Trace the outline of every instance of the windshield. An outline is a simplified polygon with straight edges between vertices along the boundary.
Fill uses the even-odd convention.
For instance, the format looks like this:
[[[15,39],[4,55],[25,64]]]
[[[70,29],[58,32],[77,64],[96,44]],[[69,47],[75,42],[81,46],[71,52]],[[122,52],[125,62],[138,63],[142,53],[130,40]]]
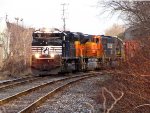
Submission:
[[[61,46],[62,42],[62,34],[58,33],[33,33],[32,47],[33,46],[51,46],[49,45],[56,46]]]

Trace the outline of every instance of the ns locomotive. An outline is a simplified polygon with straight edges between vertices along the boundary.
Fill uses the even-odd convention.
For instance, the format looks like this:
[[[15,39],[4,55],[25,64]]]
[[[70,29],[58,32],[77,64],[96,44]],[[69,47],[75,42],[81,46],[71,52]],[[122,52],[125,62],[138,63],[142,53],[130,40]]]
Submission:
[[[61,60],[62,46],[62,33],[50,31],[51,30],[42,29],[44,30],[37,30],[33,32],[32,37],[33,37],[32,44],[32,48],[31,65],[31,69],[34,74],[44,74],[50,72],[52,70],[56,69],[60,66]]]
[[[107,62],[114,61],[118,58],[117,54],[119,53],[117,52],[121,52],[120,45],[121,44],[119,40],[115,38],[97,35],[91,35],[83,34],[79,32],[62,32],[58,30],[50,31],[52,32],[42,31],[41,30],[33,32],[32,51],[31,64],[31,68],[34,73],[40,74],[47,73],[45,74],[52,73],[64,72],[81,71],[91,70],[95,69],[100,68]],[[112,42],[109,41],[112,40]]]

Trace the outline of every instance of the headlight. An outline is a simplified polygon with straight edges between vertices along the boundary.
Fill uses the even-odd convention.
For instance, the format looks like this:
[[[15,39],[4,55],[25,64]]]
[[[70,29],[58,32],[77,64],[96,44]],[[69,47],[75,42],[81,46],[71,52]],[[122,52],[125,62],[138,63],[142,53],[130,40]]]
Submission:
[[[40,55],[41,54],[37,53],[34,55],[37,60],[40,56]]]
[[[55,55],[52,53],[50,54],[51,58],[54,58]]]

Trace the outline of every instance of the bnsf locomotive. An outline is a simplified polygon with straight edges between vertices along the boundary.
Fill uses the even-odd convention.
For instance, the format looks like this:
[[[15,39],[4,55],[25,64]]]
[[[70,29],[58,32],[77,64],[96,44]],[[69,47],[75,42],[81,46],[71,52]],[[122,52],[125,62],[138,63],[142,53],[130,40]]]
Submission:
[[[38,73],[38,74],[43,73],[47,73],[45,74],[51,73],[79,71],[83,71],[96,69],[101,68],[106,63],[116,61],[116,59],[123,57],[122,56],[122,49],[121,51],[122,44],[117,38],[104,36],[96,35],[91,35],[83,34],[79,32],[62,32],[57,29],[50,32],[46,31],[41,31],[41,30],[33,32],[32,51],[32,64],[31,62],[32,71]]]

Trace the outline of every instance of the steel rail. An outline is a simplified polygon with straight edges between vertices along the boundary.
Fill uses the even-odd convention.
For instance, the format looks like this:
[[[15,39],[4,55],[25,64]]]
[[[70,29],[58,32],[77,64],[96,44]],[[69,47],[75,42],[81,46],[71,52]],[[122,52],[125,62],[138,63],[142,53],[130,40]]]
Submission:
[[[97,73],[90,73],[88,74],[84,74],[84,77],[83,74],[80,78],[79,76],[79,79],[75,80],[73,80],[70,82],[60,86],[53,90],[48,93],[42,97],[38,99],[38,100],[31,104],[27,107],[17,113],[31,113],[31,111],[32,111],[42,104],[43,103],[48,99],[51,97],[52,97],[59,92],[63,91],[64,89],[73,84],[81,81],[85,79],[90,78],[98,75],[96,75]],[[91,74],[95,74],[93,75]]]
[[[0,86],[5,85],[11,84],[17,82],[27,79],[33,78],[35,77],[25,77],[21,78],[9,80],[4,81],[0,82]]]
[[[28,94],[32,92],[40,89],[49,85],[51,85],[57,82],[63,81],[68,79],[75,78],[87,75],[88,74],[83,74],[81,75],[81,74],[76,76],[70,77],[66,77],[62,79],[58,80],[51,81],[43,84],[41,85],[36,86],[32,88],[25,90],[14,95],[8,97],[0,100],[0,105],[3,105],[9,102],[15,100],[13,99],[17,99],[17,98]],[[91,72],[90,74],[92,74]]]
[[[17,81],[13,83],[10,83],[6,85],[0,86],[0,90],[7,89],[5,88],[10,88],[16,86],[18,86],[24,84],[28,82],[31,82],[39,79],[39,77],[28,77],[30,78],[21,79],[21,81]]]

